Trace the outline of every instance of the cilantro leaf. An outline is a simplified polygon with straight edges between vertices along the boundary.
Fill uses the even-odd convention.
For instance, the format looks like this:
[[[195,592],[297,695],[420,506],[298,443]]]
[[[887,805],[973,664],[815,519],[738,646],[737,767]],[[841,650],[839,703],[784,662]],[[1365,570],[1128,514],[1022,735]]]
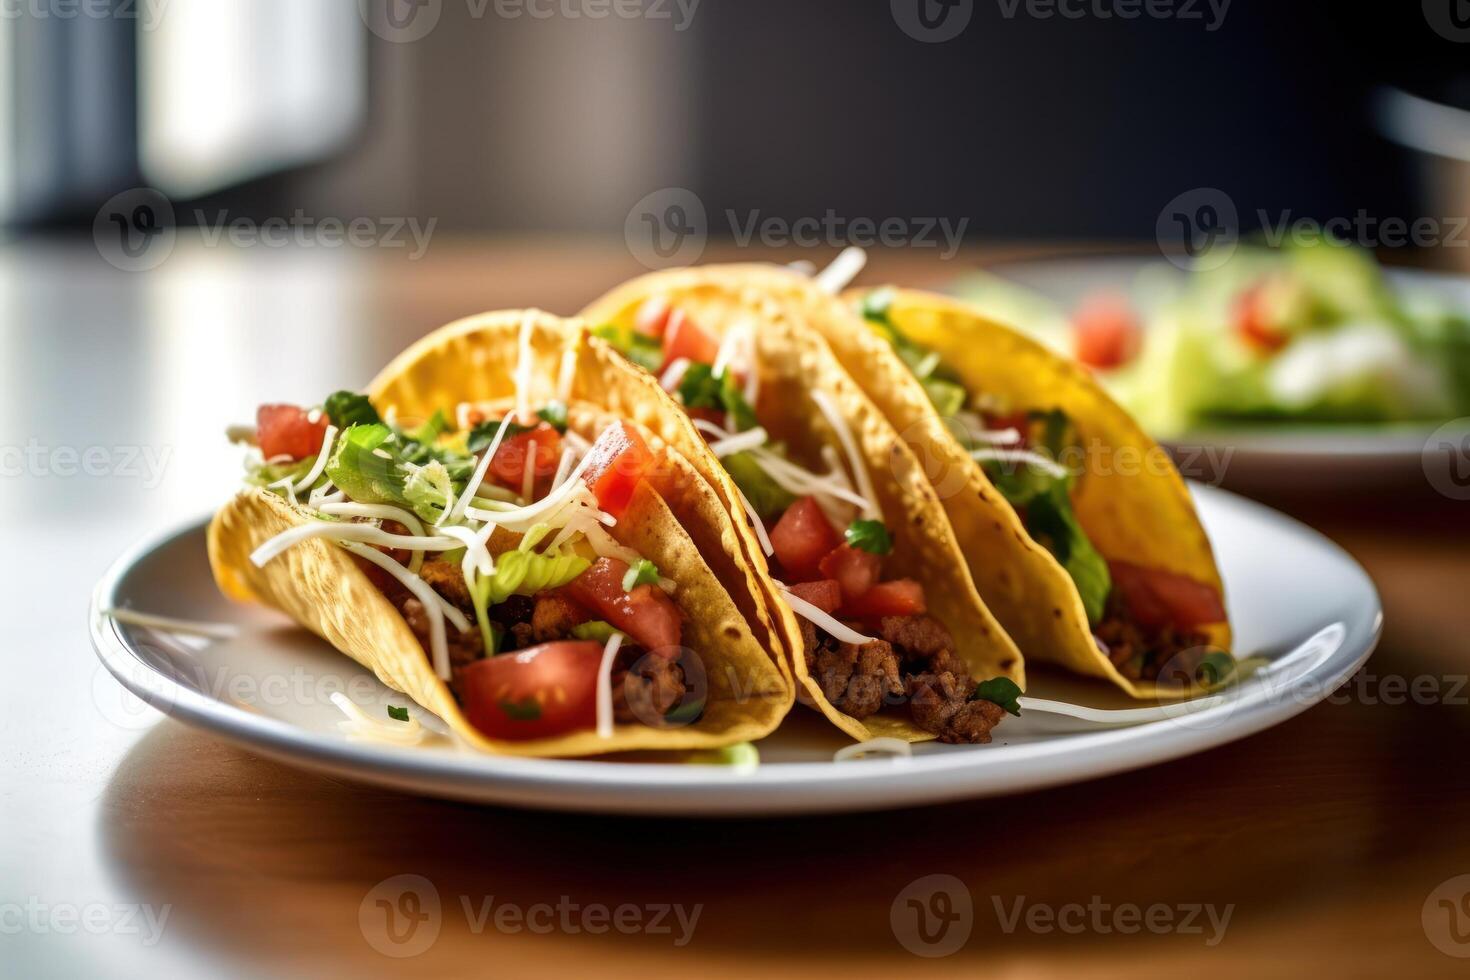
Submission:
[[[391,719],[403,722],[409,721],[409,715],[407,707],[391,706],[387,706],[387,713]]]
[[[550,425],[560,433],[565,433],[568,427],[568,410],[565,404],[554,401],[537,411],[536,415],[543,421]]]
[[[502,419],[484,421],[473,427],[467,439],[467,447],[470,453],[477,454],[489,448],[501,427],[509,425],[504,438],[508,439],[522,432],[529,431],[530,427]]]
[[[622,586],[625,592],[630,592],[639,585],[648,584],[656,584],[659,579],[659,570],[653,562],[645,558],[641,558],[630,566],[622,581]]]
[[[516,721],[532,721],[539,720],[541,716],[541,705],[533,696],[528,696],[519,702],[501,699],[497,704],[509,718]]]
[[[332,424],[341,430],[356,424],[368,425],[382,422],[378,413],[366,396],[346,390],[333,393],[325,400],[324,410]]]
[[[724,406],[721,381],[713,375],[713,368],[708,364],[696,362],[689,364],[682,377],[677,390],[683,403],[686,408],[706,408],[723,410]]]
[[[731,417],[732,427],[735,432],[741,432],[756,427],[758,423],[753,408],[745,398],[733,371],[726,370],[721,379],[721,398],[725,410]]]
[[[1021,713],[1018,699],[1022,692],[1018,685],[1008,677],[1000,676],[978,683],[970,697],[970,701],[983,700],[991,702],[1001,707],[1010,714],[1019,717]]]
[[[845,531],[845,540],[849,546],[879,555],[886,555],[892,551],[892,540],[883,522],[878,520],[860,519],[853,521]]]

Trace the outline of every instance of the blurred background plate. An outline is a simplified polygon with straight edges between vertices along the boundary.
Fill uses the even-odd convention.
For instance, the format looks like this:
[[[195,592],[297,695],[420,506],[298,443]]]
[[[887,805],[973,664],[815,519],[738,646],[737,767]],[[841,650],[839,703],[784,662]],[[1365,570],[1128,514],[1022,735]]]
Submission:
[[[1446,470],[1466,456],[1465,440],[1470,440],[1470,419],[1429,422],[1366,424],[1271,422],[1203,428],[1161,439],[1186,477],[1250,494],[1271,494],[1317,488],[1391,489],[1423,486],[1427,476]],[[1073,311],[1088,297],[1107,292],[1128,294],[1144,274],[1160,275],[1171,271],[1155,250],[1146,253],[1067,256],[1062,258],[1028,259],[987,264],[985,271],[1033,292],[1065,312]],[[1385,275],[1394,289],[1432,296],[1470,315],[1470,278],[1453,274],[1411,269],[1388,269]],[[961,278],[950,290],[962,295],[967,280]],[[1470,485],[1470,473],[1461,476]]]

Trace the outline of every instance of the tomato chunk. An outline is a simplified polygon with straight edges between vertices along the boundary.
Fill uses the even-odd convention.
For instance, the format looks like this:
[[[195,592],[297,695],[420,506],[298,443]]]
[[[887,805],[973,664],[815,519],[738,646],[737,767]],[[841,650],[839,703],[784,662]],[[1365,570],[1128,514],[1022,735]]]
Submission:
[[[788,507],[769,534],[775,555],[786,574],[793,581],[806,581],[821,577],[818,563],[842,541],[813,497],[807,496],[799,499]]]
[[[844,599],[850,601],[862,596],[878,583],[882,560],[879,555],[844,544],[824,557],[819,564],[820,573],[839,582]]]
[[[658,295],[649,298],[640,306],[635,315],[634,326],[635,331],[646,336],[660,340],[664,337],[672,311],[666,296]]]
[[[1113,581],[1130,615],[1139,625],[1151,628],[1170,626],[1180,629],[1189,629],[1224,621],[1226,616],[1221,597],[1214,588],[1183,575],[1158,568],[1152,568],[1114,560],[1109,566]]]
[[[681,357],[697,363],[713,364],[718,355],[719,345],[717,338],[702,329],[680,310],[675,310],[668,316],[664,341],[664,368]]]
[[[532,429],[507,436],[503,439],[491,461],[489,471],[495,481],[503,486],[517,490],[522,488],[527,457],[534,452],[533,479],[537,481],[549,478],[554,474],[559,464],[562,448],[561,434],[550,424],[543,422]]]
[[[921,614],[927,610],[923,588],[917,581],[909,579],[896,579],[875,585],[860,597],[844,604],[843,611],[855,618],[874,621],[886,616],[903,616]]]
[[[842,601],[842,589],[837,581],[829,579],[822,579],[816,581],[792,584],[788,590],[797,597],[810,603],[828,614],[834,613],[840,606]]]
[[[602,557],[565,587],[565,591],[575,600],[595,612],[597,616],[628,635],[635,642],[651,652],[658,652],[671,657],[677,655],[681,634],[681,619],[679,609],[667,595],[655,585],[638,585],[630,593],[623,590],[622,583],[629,566],[618,558]]]
[[[1137,318],[1125,297],[1117,293],[1108,292],[1095,294],[1085,299],[1073,316],[1074,338],[1077,359],[1090,367],[1105,369],[1121,367],[1135,358],[1141,346],[1142,333]]]
[[[288,457],[293,460],[300,460],[316,454],[320,451],[329,422],[323,413],[318,413],[316,421],[312,421],[311,414],[305,409],[290,404],[270,404],[260,406],[257,411],[257,442],[264,458]]]
[[[476,661],[460,673],[462,701],[466,717],[475,728],[489,737],[516,740],[547,737],[596,726],[596,683],[604,646],[594,641],[565,641],[548,643]]]
[[[607,427],[598,437],[589,451],[590,462],[582,478],[597,499],[601,509],[616,517],[620,517],[626,509],[639,481],[652,474],[655,460],[640,434],[626,422]]]
[[[1267,292],[1264,282],[1244,291],[1235,302],[1235,323],[1237,331],[1247,345],[1262,353],[1273,353],[1286,345],[1289,338],[1272,323],[1267,302]]]

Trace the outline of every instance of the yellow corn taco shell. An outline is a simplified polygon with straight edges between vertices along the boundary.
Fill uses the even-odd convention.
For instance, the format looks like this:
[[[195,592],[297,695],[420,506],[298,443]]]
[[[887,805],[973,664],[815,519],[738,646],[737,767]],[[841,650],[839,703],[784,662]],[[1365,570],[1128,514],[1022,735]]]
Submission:
[[[795,695],[778,646],[773,656],[758,631],[771,631],[762,593],[750,593],[753,581],[728,514],[700,476],[646,424],[658,410],[621,411],[618,392],[636,393],[644,379],[612,354],[605,363],[585,359],[577,325],[534,313],[532,404],[550,401],[564,351],[577,358],[568,415],[569,428],[590,439],[611,420],[637,425],[660,463],[655,480],[642,482],[612,536],[654,562],[677,585],[672,597],[685,619],[683,641],[702,661],[708,687],[705,710],[697,722],[674,728],[620,723],[607,740],[590,731],[525,741],[489,739],[470,725],[405,620],[344,550],[324,540],[308,539],[257,569],[248,555],[276,534],[312,519],[306,510],[264,489],[245,490],[217,513],[208,530],[209,554],[216,581],[231,599],[254,599],[281,610],[441,718],[470,746],[485,752],[525,756],[580,756],[639,749],[691,749],[715,747],[763,737],[778,726]],[[515,392],[510,373],[516,362],[518,330],[525,314],[516,311],[474,318],[478,340],[469,347],[452,340],[464,333],[455,325],[422,341],[373,384],[371,395],[380,412],[396,411],[399,418],[428,417],[436,409],[452,410],[459,401],[500,402]],[[469,393],[454,383],[454,375],[476,379]],[[626,382],[599,376],[603,369],[628,376]],[[733,597],[739,589],[753,621]],[[468,359],[440,356],[441,347]]]
[[[731,266],[728,273],[793,305],[806,325],[825,336],[840,361],[921,458],[959,540],[980,593],[1027,656],[1112,682],[1135,698],[1177,698],[1194,693],[1190,688],[1135,681],[1119,672],[1094,642],[1082,602],[1068,574],[1044,547],[1030,538],[1019,518],[938,415],[925,391],[886,340],[869,328],[852,306],[869,289],[853,290],[840,300],[821,291],[806,277],[776,266]],[[1103,557],[1180,573],[1224,592],[1212,550],[1184,484],[1162,449],[1078,366],[958,302],[931,293],[894,289],[888,316],[904,335],[938,354],[969,391],[991,394],[1015,410],[1060,408],[1067,413],[1091,455],[1072,498],[1079,522]],[[1231,632],[1227,622],[1206,629],[1211,644],[1230,650]]]
[[[755,415],[774,440],[784,443],[791,459],[806,466],[826,470],[821,454],[824,445],[841,453],[840,441],[815,404],[813,392],[825,392],[855,438],[894,542],[886,567],[893,577],[911,577],[924,585],[930,612],[950,629],[959,648],[957,652],[977,680],[1004,675],[1025,686],[1022,655],[979,597],[944,511],[916,456],[857,384],[844,372],[821,336],[801,328],[780,304],[715,266],[653,273],[623,284],[582,311],[588,324],[630,326],[639,307],[651,296],[663,296],[706,330],[722,337],[737,326],[753,325],[755,368],[761,380]],[[802,700],[817,707],[839,728],[859,741],[884,735],[918,742],[932,737],[899,712],[882,712],[860,720],[835,709],[807,671],[799,623],[779,594],[753,529],[747,524],[737,488],[712,453],[690,447],[687,454],[737,517],[751,565],[758,570],[789,653]],[[687,434],[702,445],[703,437],[689,424]]]

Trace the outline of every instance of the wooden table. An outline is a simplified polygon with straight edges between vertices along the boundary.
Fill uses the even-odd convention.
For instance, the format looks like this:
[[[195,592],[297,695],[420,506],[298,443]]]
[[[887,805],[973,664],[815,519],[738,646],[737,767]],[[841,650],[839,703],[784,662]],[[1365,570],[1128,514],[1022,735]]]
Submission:
[[[1328,488],[1282,504],[1347,547],[1376,578],[1388,613],[1383,645],[1362,676],[1332,699],[1279,728],[1204,755],[1118,777],[1016,798],[849,817],[708,822],[569,816],[456,805],[363,788],[264,761],[170,720],[117,721],[117,689],[90,652],[83,617],[89,587],[119,550],[146,530],[204,511],[230,489],[237,461],[218,433],[262,399],[312,400],[333,387],[363,383],[390,354],[433,325],[488,307],[532,304],[567,313],[639,267],[608,242],[437,242],[423,260],[329,250],[224,250],[183,242],[159,270],[129,275],[103,264],[89,245],[14,245],[0,253],[0,446],[40,445],[42,462],[3,481],[5,668],[0,710],[5,778],[0,783],[0,961],[7,976],[370,974],[416,975],[891,976],[896,973],[1017,976],[1464,975],[1468,965],[1433,946],[1420,915],[1436,886],[1470,870],[1470,716],[1466,510],[1421,487],[1358,498]],[[961,952],[934,960],[910,954],[889,925],[893,900],[915,879],[938,872],[958,876],[974,899],[973,932]],[[672,934],[498,929],[478,915],[490,906],[700,906],[691,941]],[[358,919],[380,882],[402,873],[425,877],[442,901],[438,939],[416,959],[395,962],[374,950]],[[1125,905],[1231,909],[1223,939],[1211,945],[1212,931],[1120,934],[1115,916]],[[924,255],[875,255],[871,277],[930,283],[959,267]],[[1018,901],[1102,922],[1075,933],[1006,925]],[[92,477],[61,475],[56,449],[109,446],[113,471]],[[119,446],[153,450],[162,475],[124,467]],[[1401,692],[1415,677],[1438,693],[1416,704]],[[163,915],[159,937],[139,908]]]

